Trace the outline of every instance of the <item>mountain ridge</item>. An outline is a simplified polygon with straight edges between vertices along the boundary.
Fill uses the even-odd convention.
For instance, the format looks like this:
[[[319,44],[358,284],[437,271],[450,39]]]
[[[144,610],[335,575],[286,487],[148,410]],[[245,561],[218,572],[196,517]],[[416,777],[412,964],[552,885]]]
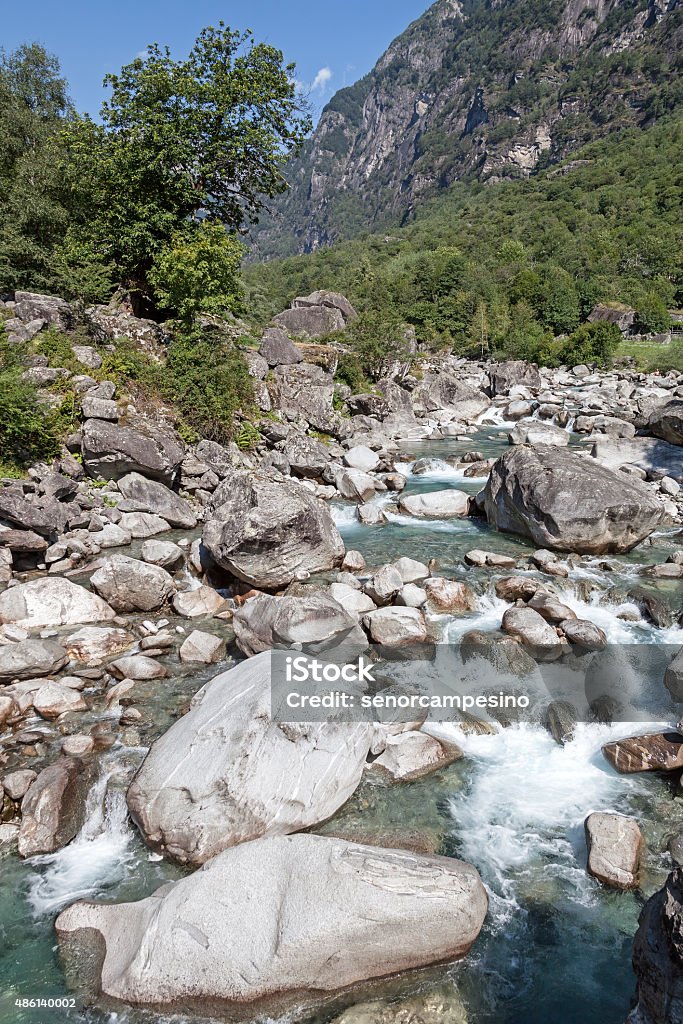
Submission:
[[[254,255],[261,259],[312,251],[369,229],[375,230],[405,222],[421,202],[459,180],[495,181],[527,177],[540,167],[564,159],[587,142],[627,126],[646,127],[681,103],[681,45],[683,14],[680,0],[438,0],[389,45],[371,72],[352,86],[339,91],[325,107],[317,129],[286,173],[291,186],[254,233]]]

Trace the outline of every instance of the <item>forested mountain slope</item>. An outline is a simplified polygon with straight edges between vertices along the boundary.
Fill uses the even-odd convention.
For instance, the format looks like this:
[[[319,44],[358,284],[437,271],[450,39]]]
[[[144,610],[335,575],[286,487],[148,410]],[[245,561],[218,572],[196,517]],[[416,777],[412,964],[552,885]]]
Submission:
[[[587,143],[626,127],[647,128],[680,104],[683,93],[681,66],[683,10],[679,0],[438,0],[396,40],[364,79],[334,95],[300,157],[289,165],[290,192],[275,203],[255,234],[255,254],[261,258],[310,251],[372,227],[383,228],[409,218],[424,200],[462,179],[486,182],[524,178],[563,159]]]

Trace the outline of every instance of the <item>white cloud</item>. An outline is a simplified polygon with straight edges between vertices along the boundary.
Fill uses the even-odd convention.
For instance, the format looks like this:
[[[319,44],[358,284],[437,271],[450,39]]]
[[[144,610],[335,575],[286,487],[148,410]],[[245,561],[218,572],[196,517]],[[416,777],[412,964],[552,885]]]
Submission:
[[[332,70],[328,67],[322,67],[317,73],[311,85],[311,91],[323,91],[333,76]]]

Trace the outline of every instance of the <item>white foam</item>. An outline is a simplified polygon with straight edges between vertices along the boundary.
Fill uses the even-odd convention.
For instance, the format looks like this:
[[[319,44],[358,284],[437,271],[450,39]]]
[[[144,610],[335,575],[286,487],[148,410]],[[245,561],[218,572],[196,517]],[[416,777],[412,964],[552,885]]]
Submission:
[[[62,849],[52,854],[32,858],[29,862],[34,870],[29,887],[28,900],[36,916],[50,915],[74,900],[95,896],[126,877],[134,863],[133,833],[129,823],[124,790],[108,788],[113,772],[104,772],[88,794],[84,826],[76,838]]]

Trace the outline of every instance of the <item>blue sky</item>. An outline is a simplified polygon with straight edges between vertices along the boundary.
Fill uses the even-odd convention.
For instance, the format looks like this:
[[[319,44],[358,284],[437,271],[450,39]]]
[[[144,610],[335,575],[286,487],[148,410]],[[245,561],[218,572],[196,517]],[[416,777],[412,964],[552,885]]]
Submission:
[[[222,20],[234,28],[253,28],[257,41],[266,41],[282,49],[288,61],[296,61],[298,80],[305,84],[316,114],[336,90],[355,81],[372,67],[391,40],[430,5],[430,0],[231,0],[116,0],[115,4],[100,0],[30,0],[25,7],[20,3],[7,4],[2,16],[1,46],[10,51],[23,42],[39,41],[58,56],[70,84],[72,96],[79,110],[95,114],[105,93],[100,84],[106,71],[115,71],[135,57],[150,42],[168,43],[177,56],[185,53],[201,28]]]

